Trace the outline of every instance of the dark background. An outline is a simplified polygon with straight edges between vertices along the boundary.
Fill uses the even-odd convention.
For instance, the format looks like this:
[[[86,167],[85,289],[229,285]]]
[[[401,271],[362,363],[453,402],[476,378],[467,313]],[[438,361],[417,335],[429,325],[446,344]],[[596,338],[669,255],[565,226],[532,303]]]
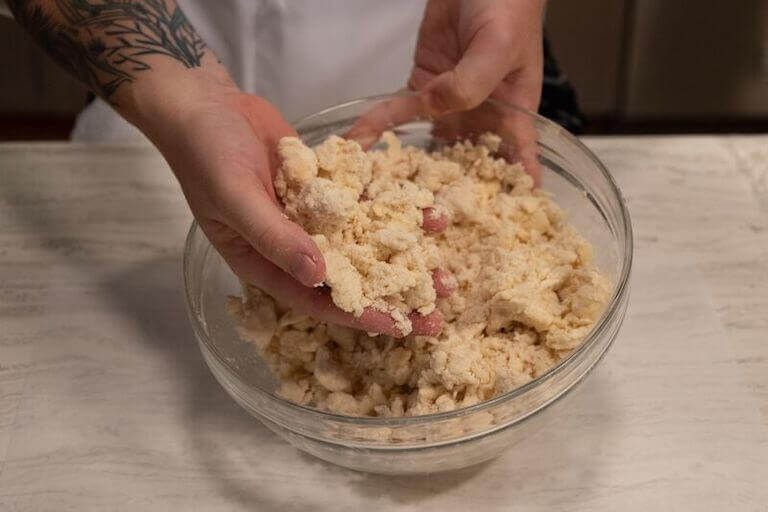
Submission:
[[[768,0],[549,0],[547,16],[547,29],[556,57],[575,85],[582,109],[588,117],[586,133],[653,133],[768,132]],[[0,18],[0,134],[0,140],[62,139],[67,137],[75,115],[86,102],[86,91],[62,72],[42,54],[12,20]]]

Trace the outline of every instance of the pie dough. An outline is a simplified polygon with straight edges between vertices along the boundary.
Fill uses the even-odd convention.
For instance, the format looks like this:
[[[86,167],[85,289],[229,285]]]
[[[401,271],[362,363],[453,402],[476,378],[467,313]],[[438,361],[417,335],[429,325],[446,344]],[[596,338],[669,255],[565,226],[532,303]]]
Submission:
[[[390,131],[382,136],[384,148],[365,151],[355,142],[332,136],[312,150],[295,138],[283,138],[278,146],[283,163],[274,185],[290,216],[310,233],[324,255],[332,300],[342,309],[359,315],[366,306],[391,312],[404,332],[411,331],[406,312],[426,314],[438,308],[446,320],[442,333],[435,337],[410,335],[400,339],[370,335],[296,314],[251,285],[244,285],[244,298],[230,297],[226,306],[237,322],[240,337],[254,344],[279,381],[279,394],[288,400],[343,414],[390,417],[449,411],[481,402],[521,386],[545,372],[581,343],[605,308],[613,286],[593,263],[591,246],[566,222],[564,213],[543,190],[535,189],[532,179],[521,166],[496,157],[501,138],[487,133],[475,143],[464,141],[429,154],[418,147],[404,146]],[[424,207],[449,218],[448,227],[439,234],[426,235],[421,228]],[[448,298],[436,298],[431,272],[443,268],[443,281],[457,289]]]

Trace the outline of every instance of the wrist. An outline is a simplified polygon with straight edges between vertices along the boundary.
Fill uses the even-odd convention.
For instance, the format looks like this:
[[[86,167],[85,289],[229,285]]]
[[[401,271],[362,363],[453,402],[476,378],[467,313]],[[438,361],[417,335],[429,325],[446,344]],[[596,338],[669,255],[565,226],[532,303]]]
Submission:
[[[240,92],[225,67],[218,62],[212,54],[202,67],[189,69],[176,66],[157,69],[151,74],[144,75],[123,92],[116,100],[115,108],[123,117],[142,131],[152,142],[157,143],[160,136],[171,127],[184,122],[184,118],[197,106],[205,104],[212,99],[219,98],[225,95]]]

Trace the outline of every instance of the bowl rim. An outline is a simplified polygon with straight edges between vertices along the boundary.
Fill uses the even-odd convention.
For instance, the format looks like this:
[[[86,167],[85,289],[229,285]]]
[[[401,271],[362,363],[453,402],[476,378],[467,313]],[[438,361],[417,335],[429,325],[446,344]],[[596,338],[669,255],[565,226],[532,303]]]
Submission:
[[[196,233],[201,229],[194,218],[185,239],[183,261],[184,294],[187,313],[196,336],[224,368],[231,373],[239,384],[254,392],[285,406],[305,412],[324,420],[370,427],[392,427],[412,425],[450,419],[487,410],[529,392],[569,367],[571,362],[591,349],[607,326],[608,322],[628,291],[628,286],[633,260],[633,233],[631,221],[625,199],[614,178],[599,158],[575,136],[549,119],[521,107],[500,100],[488,98],[484,103],[494,103],[528,116],[555,131],[582,151],[597,168],[607,181],[620,206],[621,226],[625,234],[624,247],[624,256],[614,291],[602,314],[579,347],[539,376],[525,384],[512,390],[482,402],[450,411],[415,416],[383,417],[354,416],[325,411],[284,399],[275,393],[256,386],[238,377],[236,369],[218,350],[211,340],[193,309],[188,272],[191,266],[189,257]],[[412,92],[401,91],[394,93],[363,97],[331,106],[292,122],[292,127],[335,111],[366,103],[383,101],[404,96],[414,96]],[[562,393],[532,413],[552,405],[568,393]],[[208,240],[209,249],[215,249]],[[525,414],[522,418],[527,418],[531,414]],[[595,365],[590,365],[589,372]]]

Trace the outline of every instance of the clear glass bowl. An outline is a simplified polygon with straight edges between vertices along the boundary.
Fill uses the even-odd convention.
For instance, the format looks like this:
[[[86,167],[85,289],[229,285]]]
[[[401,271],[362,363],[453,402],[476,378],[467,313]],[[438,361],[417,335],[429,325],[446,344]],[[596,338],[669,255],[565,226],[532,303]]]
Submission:
[[[300,120],[294,126],[307,144],[315,145],[331,134],[346,134],[352,126],[360,139],[382,128],[393,129],[405,143],[431,149],[456,137],[472,137],[491,129],[501,135],[508,153],[514,157],[515,142],[527,138],[535,140],[542,169],[541,184],[568,213],[569,220],[594,246],[597,266],[612,277],[614,286],[611,302],[581,346],[544,374],[524,386],[479,404],[450,412],[413,417],[391,418],[354,417],[324,412],[284,400],[275,394],[276,384],[268,368],[251,345],[240,340],[225,309],[226,296],[242,293],[238,281],[195,223],[190,228],[184,253],[184,271],[188,314],[205,361],[221,385],[241,406],[293,446],[327,461],[358,470],[381,473],[406,474],[450,470],[475,464],[497,456],[558,416],[570,392],[591,372],[614,341],[624,318],[629,292],[628,282],[632,259],[632,234],[629,215],[619,189],[602,163],[577,139],[557,125],[535,114],[491,100],[469,113],[453,115],[434,123],[421,114],[414,96],[398,94],[361,99],[336,106]],[[364,114],[366,120],[361,131],[359,119]]]

